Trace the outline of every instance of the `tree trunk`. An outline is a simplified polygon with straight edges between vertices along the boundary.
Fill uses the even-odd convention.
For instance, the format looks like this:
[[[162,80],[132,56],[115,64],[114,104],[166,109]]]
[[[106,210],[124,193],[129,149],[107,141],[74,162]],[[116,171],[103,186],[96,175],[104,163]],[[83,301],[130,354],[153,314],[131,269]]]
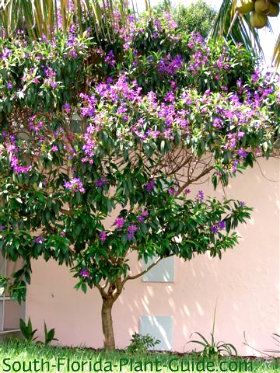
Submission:
[[[109,298],[110,299],[105,299],[103,298],[102,310],[101,314],[102,318],[102,326],[104,338],[104,348],[107,350],[114,350],[115,348],[115,343],[113,326],[112,313],[112,307],[114,303],[114,300]]]

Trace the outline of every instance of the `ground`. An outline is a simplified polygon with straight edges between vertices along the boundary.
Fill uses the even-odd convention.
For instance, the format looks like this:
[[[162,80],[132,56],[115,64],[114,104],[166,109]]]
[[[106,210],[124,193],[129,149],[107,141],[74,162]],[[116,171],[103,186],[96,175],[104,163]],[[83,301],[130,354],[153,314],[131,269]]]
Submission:
[[[271,359],[273,360],[250,358],[229,358],[223,357],[215,360],[204,359],[195,355],[182,355],[152,352],[145,355],[133,355],[129,354],[125,351],[118,351],[109,353],[85,348],[73,348],[46,346],[34,342],[30,343],[19,340],[14,339],[5,341],[0,344],[0,372],[7,372],[96,372],[163,372],[161,373],[174,372],[238,372],[280,373],[280,359]]]

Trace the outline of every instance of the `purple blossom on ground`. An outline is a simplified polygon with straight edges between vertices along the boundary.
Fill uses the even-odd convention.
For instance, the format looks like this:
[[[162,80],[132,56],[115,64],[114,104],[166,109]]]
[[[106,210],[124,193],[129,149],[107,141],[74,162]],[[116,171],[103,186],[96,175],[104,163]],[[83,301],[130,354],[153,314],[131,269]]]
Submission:
[[[122,229],[125,223],[125,219],[122,217],[117,217],[115,220],[114,225],[115,225],[117,229]]]
[[[186,195],[190,193],[192,191],[188,188],[187,187],[184,191],[184,192]]]
[[[107,232],[105,231],[101,231],[99,234],[99,238],[101,242],[105,242],[107,238]]]
[[[88,278],[90,277],[90,273],[88,269],[86,268],[84,268],[80,270],[79,275],[83,278]]]
[[[85,193],[85,190],[82,181],[78,178],[73,178],[68,181],[64,182],[64,187],[69,190],[76,192]]]

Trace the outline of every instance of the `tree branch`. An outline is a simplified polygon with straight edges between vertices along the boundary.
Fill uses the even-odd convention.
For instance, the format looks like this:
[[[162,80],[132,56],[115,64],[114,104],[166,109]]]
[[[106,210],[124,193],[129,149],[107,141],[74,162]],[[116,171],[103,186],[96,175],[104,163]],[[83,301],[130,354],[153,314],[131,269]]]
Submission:
[[[172,256],[170,255],[165,257],[159,258],[153,263],[143,271],[137,274],[132,276],[128,276],[123,280],[122,284],[125,284],[126,281],[136,279],[147,273],[148,271],[154,267],[163,259]]]

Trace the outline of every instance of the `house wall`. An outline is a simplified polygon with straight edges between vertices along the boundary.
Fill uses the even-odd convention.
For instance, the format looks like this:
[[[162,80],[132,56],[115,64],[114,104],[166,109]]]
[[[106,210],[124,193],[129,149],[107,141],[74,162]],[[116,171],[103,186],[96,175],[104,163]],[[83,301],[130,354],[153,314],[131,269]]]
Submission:
[[[280,332],[280,236],[279,215],[280,195],[279,183],[280,175],[280,163],[278,159],[262,160],[252,169],[232,180],[230,186],[225,189],[226,196],[244,200],[250,206],[254,206],[252,218],[248,224],[240,227],[238,231],[241,237],[240,244],[235,248],[225,253],[222,260],[205,255],[197,257],[187,263],[175,258],[174,267],[174,281],[170,283],[144,282],[140,279],[128,282],[123,294],[114,306],[113,314],[117,347],[122,348],[127,346],[133,332],[139,331],[140,318],[144,316],[168,316],[172,324],[171,346],[173,350],[184,352],[194,347],[187,343],[192,332],[198,331],[207,337],[211,331],[215,306],[217,303],[216,322],[216,338],[235,344],[240,354],[255,354],[255,351],[244,345],[244,331],[250,345],[258,349],[275,349],[272,333]],[[33,324],[42,333],[44,320],[48,327],[55,327],[59,343],[64,345],[102,347],[101,321],[100,315],[101,301],[97,290],[89,291],[86,295],[73,289],[75,281],[66,269],[51,261],[47,264],[40,260],[33,263],[32,282],[28,289],[27,304],[27,317],[31,317]],[[199,187],[209,194],[213,194],[212,186],[208,183]],[[135,273],[140,265],[134,260]],[[221,197],[224,192],[220,189],[217,194]]]

